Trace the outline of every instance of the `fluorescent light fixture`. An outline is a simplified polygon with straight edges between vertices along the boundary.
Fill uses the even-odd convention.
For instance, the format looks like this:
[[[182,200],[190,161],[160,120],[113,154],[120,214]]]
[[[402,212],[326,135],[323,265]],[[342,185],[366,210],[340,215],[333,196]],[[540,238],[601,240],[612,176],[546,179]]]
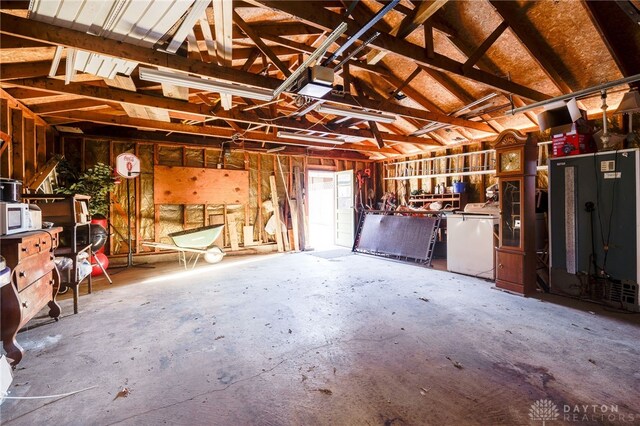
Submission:
[[[322,114],[331,114],[341,116],[385,123],[393,123],[397,118],[395,115],[351,109],[334,106],[329,106],[322,104],[317,109],[318,112]]]
[[[225,83],[212,80],[175,73],[140,67],[139,70],[139,76],[141,80],[167,84],[184,87],[203,90],[211,92],[217,92],[266,101],[273,100],[273,91],[264,89]]]
[[[337,139],[318,136],[286,132],[277,131],[277,137],[284,139],[289,139],[293,140],[313,142],[329,144],[340,145],[346,142],[344,139]]]
[[[518,113],[525,112],[535,108],[543,106],[556,101],[565,100],[572,98],[580,99],[602,90],[634,82],[640,80],[640,74],[636,74],[631,76],[585,89],[553,98],[510,110],[507,113],[514,115]]]

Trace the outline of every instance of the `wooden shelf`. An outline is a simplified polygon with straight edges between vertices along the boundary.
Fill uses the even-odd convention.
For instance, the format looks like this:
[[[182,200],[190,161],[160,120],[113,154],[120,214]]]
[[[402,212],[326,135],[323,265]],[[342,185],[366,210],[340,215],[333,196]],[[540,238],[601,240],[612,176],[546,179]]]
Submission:
[[[451,208],[456,210],[463,209],[467,203],[468,197],[466,193],[448,193],[444,194],[424,194],[411,196],[408,203],[419,204],[423,206],[430,204],[434,202],[439,202],[443,205],[443,209]]]
[[[81,254],[86,253],[90,260],[92,255],[90,220],[88,212],[88,204],[90,197],[85,195],[43,194],[28,194],[23,196],[23,200],[38,205],[42,212],[43,221],[53,222],[57,226],[63,227],[60,237],[61,242],[55,251],[55,255],[67,257],[72,260],[72,267],[63,278],[61,284],[71,288],[73,292],[73,302],[74,314],[78,314],[78,296],[80,284],[86,279],[88,286],[88,293],[92,293],[92,278],[90,273],[78,280],[78,270],[81,259]],[[80,237],[79,232],[84,232],[85,238]]]

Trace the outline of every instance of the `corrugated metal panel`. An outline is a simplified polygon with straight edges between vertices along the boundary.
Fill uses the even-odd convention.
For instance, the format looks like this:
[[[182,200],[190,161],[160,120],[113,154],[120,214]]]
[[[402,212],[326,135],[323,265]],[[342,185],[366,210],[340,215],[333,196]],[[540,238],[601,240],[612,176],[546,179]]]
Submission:
[[[31,5],[29,17],[35,20],[141,46],[151,47],[167,34],[189,9],[195,0],[48,0],[34,0]],[[77,50],[74,62],[74,70],[112,79],[117,73],[129,76],[138,63],[102,55]]]

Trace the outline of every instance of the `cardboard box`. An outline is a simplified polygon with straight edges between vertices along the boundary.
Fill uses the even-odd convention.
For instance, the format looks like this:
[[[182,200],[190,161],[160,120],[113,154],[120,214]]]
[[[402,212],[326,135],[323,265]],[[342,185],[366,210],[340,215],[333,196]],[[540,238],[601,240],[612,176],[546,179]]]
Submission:
[[[570,131],[552,135],[553,157],[560,157],[588,153],[592,153],[597,151],[596,145],[591,132],[584,129],[580,129],[574,124]]]
[[[563,101],[554,102],[544,106],[544,111],[537,115],[540,130],[543,131],[550,129],[552,134],[569,131],[570,130],[560,130],[560,128],[570,127],[581,118],[586,120],[586,111],[578,109],[576,99],[572,99],[567,102]]]

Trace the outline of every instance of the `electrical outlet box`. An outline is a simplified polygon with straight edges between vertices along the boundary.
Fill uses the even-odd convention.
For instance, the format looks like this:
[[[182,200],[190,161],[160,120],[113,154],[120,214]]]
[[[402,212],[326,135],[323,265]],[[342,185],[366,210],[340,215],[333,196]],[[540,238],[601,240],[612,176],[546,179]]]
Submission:
[[[615,170],[615,160],[604,160],[600,162],[600,171],[603,172],[611,172]]]

